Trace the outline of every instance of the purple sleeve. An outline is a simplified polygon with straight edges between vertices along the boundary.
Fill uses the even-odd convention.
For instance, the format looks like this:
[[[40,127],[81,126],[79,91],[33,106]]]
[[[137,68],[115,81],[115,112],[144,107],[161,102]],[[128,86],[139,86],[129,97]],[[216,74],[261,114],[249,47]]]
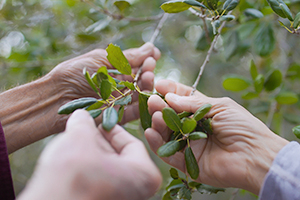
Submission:
[[[264,183],[259,196],[261,200],[300,200],[300,147],[299,143],[295,142],[291,142],[283,148],[278,154],[275,159],[270,169],[265,178]]]
[[[0,199],[3,200],[14,200],[15,198],[15,196],[12,181],[10,168],[7,150],[4,133],[0,122]]]

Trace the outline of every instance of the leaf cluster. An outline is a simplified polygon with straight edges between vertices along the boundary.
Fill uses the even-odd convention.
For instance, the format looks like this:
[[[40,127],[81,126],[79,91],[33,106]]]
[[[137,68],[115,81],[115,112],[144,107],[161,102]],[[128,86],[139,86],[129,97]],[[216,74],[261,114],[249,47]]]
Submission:
[[[211,104],[206,104],[201,107],[194,113],[184,112],[178,114],[171,108],[167,107],[162,110],[163,118],[166,124],[173,132],[171,135],[170,141],[161,146],[157,151],[158,156],[163,157],[168,157],[173,155],[179,151],[184,151],[186,167],[188,173],[192,179],[197,179],[199,175],[199,167],[192,150],[190,146],[190,140],[197,140],[207,138],[207,135],[213,133],[210,118],[203,118],[208,113],[212,106]]]
[[[162,199],[163,200],[172,200],[179,199],[190,200],[192,197],[192,193],[197,192],[201,193],[202,194],[215,194],[219,192],[225,192],[225,189],[221,188],[218,188],[204,184],[195,182],[193,181],[188,181],[188,180],[187,176],[185,179],[179,176],[179,174],[177,170],[173,168],[172,167],[169,171],[170,175],[172,179],[166,188],[166,191]]]

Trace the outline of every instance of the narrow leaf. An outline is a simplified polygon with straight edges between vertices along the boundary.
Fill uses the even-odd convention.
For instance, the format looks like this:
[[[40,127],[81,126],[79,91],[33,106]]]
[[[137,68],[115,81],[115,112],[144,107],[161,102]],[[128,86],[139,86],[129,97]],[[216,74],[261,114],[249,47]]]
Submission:
[[[181,120],[182,118],[191,116],[193,113],[185,111],[182,112],[178,114],[178,115]]]
[[[256,9],[250,8],[246,9],[244,12],[245,16],[251,19],[258,19],[264,17],[263,13]]]
[[[258,75],[258,71],[256,66],[253,60],[251,60],[250,69],[250,73],[253,81],[254,80],[255,80]]]
[[[103,99],[104,100],[108,99],[110,96],[112,92],[112,84],[106,79],[104,79],[101,84],[100,88],[100,92],[101,96]]]
[[[59,114],[69,114],[76,110],[77,109],[83,108],[87,106],[89,106],[97,102],[97,100],[96,98],[86,97],[84,98],[76,99],[72,101],[65,104],[59,108],[58,113]]]
[[[170,141],[160,147],[157,151],[158,156],[163,157],[168,157],[175,154],[178,150],[180,148],[180,144],[179,141],[175,140],[171,141]]]
[[[265,78],[262,74],[259,74],[255,79],[254,84],[255,90],[258,94],[259,93],[263,90]]]
[[[133,91],[135,90],[134,84],[132,82],[126,81],[122,81],[118,84],[126,86],[128,88]]]
[[[102,126],[104,130],[109,131],[117,124],[118,120],[118,115],[116,111],[113,107],[108,107],[110,108],[105,109],[103,113],[103,119]]]
[[[205,104],[199,108],[195,113],[193,117],[196,121],[198,121],[202,119],[205,115],[206,114],[209,112],[212,107],[212,105],[210,104]]]
[[[180,131],[182,127],[182,124],[178,115],[177,114],[172,108],[167,107],[162,110],[163,116],[163,118],[165,122],[170,129],[174,131]]]
[[[108,54],[107,57],[107,58],[112,65],[119,71],[123,74],[127,75],[131,75],[132,72],[131,67],[128,61],[122,51],[120,47],[118,46],[112,45],[114,44],[109,44],[109,45],[106,50]]]
[[[293,28],[296,29],[297,29],[300,24],[300,12],[298,12],[295,17],[293,24]]]
[[[281,3],[285,3],[281,0],[267,0],[267,1],[274,12],[278,15],[283,18],[286,18],[286,16],[283,11],[280,7],[279,4]]]
[[[88,111],[90,115],[94,118],[97,118],[102,112],[102,110],[98,109],[94,109],[96,110],[90,110]]]
[[[264,84],[265,89],[268,91],[272,91],[281,85],[282,81],[282,74],[280,70],[277,69],[273,71],[268,75]]]
[[[115,100],[115,105],[119,105],[123,106],[124,105],[128,105],[132,100],[132,99],[131,95],[127,95],[129,96],[126,96],[116,101]]]
[[[187,147],[185,151],[185,158],[186,168],[188,173],[192,179],[197,179],[199,175],[199,167],[192,150],[191,147]]]
[[[212,119],[210,118],[207,119],[202,122],[202,124],[203,128],[207,134],[208,134],[212,135],[213,133],[212,124],[211,123]]]
[[[95,84],[92,80],[89,73],[86,69],[85,67],[83,70],[83,73],[88,83],[94,91],[98,94],[99,92],[97,89]]]
[[[86,110],[89,111],[89,110],[93,110],[101,108],[106,102],[102,100],[96,100],[98,101],[88,107]]]
[[[178,13],[189,9],[190,7],[195,6],[199,7],[206,8],[205,5],[195,0],[173,0],[162,4],[161,7],[166,13]]]
[[[202,132],[194,132],[190,134],[188,138],[191,140],[197,140],[207,138],[207,134]]]
[[[239,4],[239,0],[226,0],[224,4],[223,5],[223,10],[229,11],[234,9]]]
[[[152,120],[148,110],[148,105],[147,103],[149,96],[142,93],[140,93],[139,96],[139,108],[140,118],[141,124],[144,130],[151,127]]]
[[[278,94],[275,98],[275,99],[279,104],[288,105],[297,103],[299,99],[297,94],[293,92],[282,92]]]
[[[292,130],[295,135],[299,140],[300,138],[300,125],[297,126],[292,129]]]
[[[171,177],[174,179],[178,179],[179,178],[178,171],[176,169],[172,168],[170,168],[169,172]]]
[[[285,15],[290,21],[294,21],[292,14],[290,10],[286,4],[284,3],[280,3],[279,6],[282,10]]]
[[[121,106],[118,111],[118,122],[121,122],[124,114],[125,108],[124,106]]]

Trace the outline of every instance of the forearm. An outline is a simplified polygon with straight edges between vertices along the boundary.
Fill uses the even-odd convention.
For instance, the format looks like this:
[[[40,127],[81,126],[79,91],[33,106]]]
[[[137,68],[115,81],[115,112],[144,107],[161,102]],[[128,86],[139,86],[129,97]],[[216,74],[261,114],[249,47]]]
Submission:
[[[59,116],[57,113],[58,108],[68,99],[67,92],[63,90],[61,85],[53,79],[50,75],[47,75],[42,78],[27,84],[11,89],[0,94],[0,100],[1,104],[0,109],[0,120],[3,126],[7,144],[8,152],[11,153],[23,147],[41,139],[52,134],[62,131],[66,120],[66,116]]]

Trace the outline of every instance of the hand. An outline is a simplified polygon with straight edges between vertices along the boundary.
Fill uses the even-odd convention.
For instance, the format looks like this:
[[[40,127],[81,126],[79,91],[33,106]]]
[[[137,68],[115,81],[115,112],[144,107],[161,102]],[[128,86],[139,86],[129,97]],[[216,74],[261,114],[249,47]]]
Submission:
[[[170,135],[170,131],[163,120],[161,110],[168,105],[178,112],[186,111],[195,113],[198,108],[207,103],[212,105],[211,111],[204,116],[212,119],[212,123],[213,135],[208,135],[208,139],[203,139],[196,141],[191,141],[190,145],[198,162],[200,171],[198,179],[196,181],[218,187],[235,187],[245,189],[253,193],[258,194],[263,182],[264,178],[270,167],[276,155],[276,154],[289,142],[275,134],[259,120],[238,104],[229,98],[210,98],[196,91],[194,95],[190,96],[192,88],[178,83],[163,80],[157,83],[156,90],[164,96],[167,104],[158,96],[151,96],[148,102],[149,111],[152,115],[152,127],[146,130],[145,135],[153,151],[156,152],[159,147],[169,140]],[[163,159],[164,161],[186,173],[184,155],[182,152],[178,152],[174,155]]]
[[[113,67],[107,59],[107,52],[103,49],[97,49],[81,56],[75,58],[67,61],[60,64],[50,72],[53,78],[62,84],[64,89],[69,92],[66,96],[71,97],[66,100],[67,102],[74,99],[84,97],[89,97],[93,96],[99,98],[91,88],[82,73],[83,69],[86,67],[87,70],[91,75],[98,70],[98,68],[105,65],[108,69],[112,69]],[[156,61],[160,56],[160,51],[150,43],[147,43],[139,48],[135,48],[124,51],[124,54],[128,60],[133,70],[133,73],[136,73],[140,67],[143,67],[142,73],[138,84],[141,90],[152,90],[154,77],[153,71],[156,65]],[[124,115],[124,119],[121,123],[125,123],[133,120],[138,119],[139,115],[137,103],[131,106],[127,106]],[[132,76],[121,75],[115,77],[120,80],[132,80]],[[137,95],[133,96],[133,101],[137,101]]]
[[[32,200],[39,199],[54,199],[58,200],[71,199],[97,199],[114,200],[118,199],[127,200],[140,200],[147,199],[154,194],[161,184],[162,178],[159,171],[150,158],[146,149],[142,142],[127,132],[121,127],[117,125],[108,133],[104,131],[101,127],[97,128],[94,121],[86,111],[78,110],[73,113],[67,123],[66,131],[55,138],[46,148],[42,153],[35,171],[29,183],[18,199],[28,199]]]

